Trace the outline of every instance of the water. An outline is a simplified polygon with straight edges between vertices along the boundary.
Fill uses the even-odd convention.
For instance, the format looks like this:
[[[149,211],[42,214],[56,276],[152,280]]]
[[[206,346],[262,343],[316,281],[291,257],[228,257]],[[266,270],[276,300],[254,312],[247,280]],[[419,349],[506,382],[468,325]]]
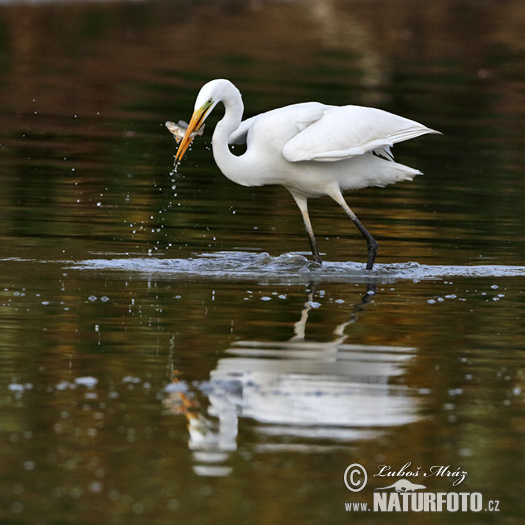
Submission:
[[[421,512],[347,512],[345,503],[373,503],[376,490],[405,478],[433,493],[482,493],[484,511],[425,513],[425,521],[516,524],[523,522],[525,397],[523,368],[525,259],[523,171],[523,8],[520,2],[443,1],[436,4],[374,2],[282,2],[189,4],[184,2],[1,3],[0,10],[0,276],[0,523],[348,523],[421,523]],[[366,245],[340,208],[328,199],[312,200],[310,210],[324,264],[312,264],[299,211],[285,189],[238,187],[220,175],[213,161],[209,137],[221,111],[216,110],[174,174],[176,144],[163,123],[189,119],[199,86],[214,77],[230,78],[242,90],[247,116],[285,104],[308,100],[378,106],[444,132],[395,145],[396,159],[425,173],[412,182],[354,192],[346,200],[380,244],[374,271],[365,271]],[[361,492],[348,491],[343,476],[352,463],[365,467],[369,482]],[[373,476],[388,469],[398,476]]]

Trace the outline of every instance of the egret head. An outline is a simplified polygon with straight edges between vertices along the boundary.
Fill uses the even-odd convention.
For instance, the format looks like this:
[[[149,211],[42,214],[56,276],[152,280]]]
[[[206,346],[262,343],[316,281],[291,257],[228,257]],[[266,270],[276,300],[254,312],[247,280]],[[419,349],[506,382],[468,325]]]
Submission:
[[[178,165],[190,145],[193,138],[192,133],[200,130],[205,120],[221,99],[217,94],[217,81],[211,81],[202,87],[197,97],[194,108],[194,111],[184,136],[180,144],[175,157],[175,164]]]

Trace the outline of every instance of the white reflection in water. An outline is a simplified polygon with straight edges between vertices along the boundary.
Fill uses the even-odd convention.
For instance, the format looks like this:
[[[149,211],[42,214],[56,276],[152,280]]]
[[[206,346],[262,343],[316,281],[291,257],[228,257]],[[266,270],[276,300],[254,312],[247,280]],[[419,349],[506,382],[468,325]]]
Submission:
[[[272,348],[268,356],[261,355],[267,348],[263,343],[241,343],[238,348],[231,348],[229,352],[243,357],[222,359],[211,375],[213,380],[239,382],[241,396],[235,400],[235,409],[240,416],[247,417],[269,424],[289,425],[288,433],[309,436],[309,429],[297,429],[296,426],[321,426],[312,432],[316,437],[323,436],[330,438],[342,437],[346,439],[353,434],[337,427],[382,427],[403,424],[414,420],[412,398],[407,397],[407,386],[388,385],[390,378],[401,375],[403,371],[401,365],[409,358],[415,349],[402,347],[391,349],[384,347],[310,343],[297,350],[294,343]],[[221,413],[230,409],[227,403],[220,406],[209,396],[219,418]]]
[[[185,414],[188,419],[190,436],[189,445],[199,465],[194,468],[199,475],[228,475],[231,469],[224,465],[229,452],[236,450],[239,418],[249,418],[257,422],[256,431],[265,438],[263,444],[255,445],[255,450],[319,450],[319,445],[314,441],[320,439],[333,442],[322,446],[332,448],[342,441],[374,438],[387,428],[412,423],[418,419],[418,399],[405,384],[392,384],[392,379],[402,375],[407,364],[414,356],[417,349],[409,347],[345,344],[345,329],[357,319],[359,313],[354,313],[348,321],[336,327],[330,343],[305,340],[305,329],[312,303],[311,296],[305,304],[300,319],[294,326],[295,335],[288,341],[277,343],[254,341],[237,342],[225,352],[230,356],[219,360],[207,384],[199,384],[199,389],[207,395],[209,402],[207,414],[199,412],[186,384],[177,382],[167,388],[168,394],[163,403],[173,412]],[[294,438],[294,444],[272,443],[268,436]],[[371,296],[367,294],[356,308],[362,311]]]

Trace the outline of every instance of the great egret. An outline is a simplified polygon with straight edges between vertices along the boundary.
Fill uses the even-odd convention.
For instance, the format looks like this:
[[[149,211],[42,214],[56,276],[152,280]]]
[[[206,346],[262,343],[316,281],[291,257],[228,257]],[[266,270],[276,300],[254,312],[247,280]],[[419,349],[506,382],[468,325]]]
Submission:
[[[225,105],[225,114],[216,126],[212,139],[213,154],[218,167],[227,178],[243,186],[282,185],[291,193],[301,212],[309,238],[314,261],[322,263],[308,212],[307,199],[328,195],[341,206],[357,227],[366,240],[368,249],[367,270],[373,269],[378,245],[344,200],[342,192],[373,186],[382,186],[404,180],[410,180],[422,172],[394,162],[390,149],[393,144],[428,133],[440,133],[416,122],[378,109],[355,106],[336,107],[316,102],[300,103],[268,111],[241,122],[244,108],[241,95],[233,83],[225,79],[215,79],[204,85],[197,96],[192,117],[175,156],[175,167],[177,168],[196,133],[201,131],[204,121],[219,102]],[[230,151],[229,144],[247,144],[247,150],[237,157]]]

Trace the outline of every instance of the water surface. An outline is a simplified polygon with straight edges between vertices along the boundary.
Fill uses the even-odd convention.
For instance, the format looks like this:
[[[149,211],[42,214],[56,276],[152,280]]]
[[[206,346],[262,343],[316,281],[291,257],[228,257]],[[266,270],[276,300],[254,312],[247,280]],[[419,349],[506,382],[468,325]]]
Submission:
[[[0,276],[0,465],[1,523],[349,523],[421,523],[420,513],[348,513],[345,502],[372,502],[374,490],[391,483],[373,475],[381,465],[427,469],[440,465],[469,473],[457,490],[448,476],[429,477],[424,484],[430,492],[478,492],[499,503],[499,511],[426,514],[425,523],[519,523],[523,522],[525,405],[523,365],[525,265],[523,155],[523,3],[445,1],[430,5],[408,0],[394,3],[377,0],[370,2],[96,2],[55,3],[3,2],[0,6]],[[365,271],[366,245],[340,208],[328,199],[313,200],[309,207],[325,265],[312,264],[299,211],[285,189],[238,187],[222,176],[212,160],[211,131],[221,112],[213,115],[175,175],[172,170],[176,145],[163,122],[189,119],[199,87],[214,77],[230,78],[242,90],[247,116],[290,103],[309,100],[377,106],[444,132],[395,146],[396,159],[425,173],[409,183],[354,192],[346,200],[380,244],[377,264],[372,272]],[[356,462],[370,473],[367,488],[351,493],[342,480],[346,468]]]

